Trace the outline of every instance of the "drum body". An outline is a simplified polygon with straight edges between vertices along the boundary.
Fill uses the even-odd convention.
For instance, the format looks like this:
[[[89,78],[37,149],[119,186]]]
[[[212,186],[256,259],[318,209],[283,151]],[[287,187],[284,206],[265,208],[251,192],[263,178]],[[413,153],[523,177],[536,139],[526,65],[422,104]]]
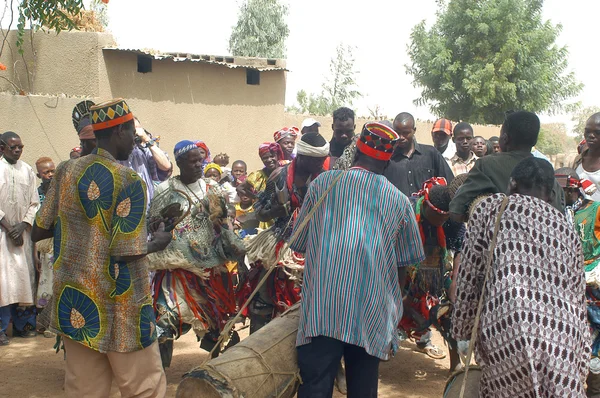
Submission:
[[[298,303],[280,316],[258,331],[226,351],[217,358],[210,360],[204,365],[194,369],[186,375],[178,388],[176,397],[181,398],[189,398],[228,397],[232,398],[251,397],[257,398],[276,397],[286,398],[294,396],[299,384],[299,372],[297,364],[296,337],[298,328],[300,303]]]
[[[470,366],[467,376],[467,382],[465,390],[464,398],[477,398],[479,395],[479,388],[482,371],[480,367],[476,366]],[[450,376],[446,384],[443,397],[446,398],[460,398],[460,394],[465,374],[465,367]]]

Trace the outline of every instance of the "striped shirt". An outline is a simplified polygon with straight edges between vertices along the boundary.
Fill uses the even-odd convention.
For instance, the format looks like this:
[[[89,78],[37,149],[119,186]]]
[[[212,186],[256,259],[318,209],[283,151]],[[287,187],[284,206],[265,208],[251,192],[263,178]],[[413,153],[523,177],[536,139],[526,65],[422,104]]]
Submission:
[[[386,360],[397,348],[397,327],[402,314],[402,298],[398,280],[398,267],[411,265],[424,260],[424,253],[414,213],[408,199],[383,176],[361,169],[354,168],[347,171],[328,171],[316,178],[310,186],[296,223],[297,228],[339,173],[345,173],[325,198],[313,217],[292,245],[292,249],[306,254],[301,310],[297,340],[298,346],[310,343],[312,337],[325,336],[364,348],[368,354]]]

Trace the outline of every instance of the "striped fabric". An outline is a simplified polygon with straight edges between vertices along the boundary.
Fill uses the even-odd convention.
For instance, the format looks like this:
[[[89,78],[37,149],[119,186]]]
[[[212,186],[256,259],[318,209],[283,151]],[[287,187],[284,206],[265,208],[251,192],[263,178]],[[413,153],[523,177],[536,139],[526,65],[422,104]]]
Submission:
[[[304,230],[292,245],[292,249],[306,254],[302,304],[297,341],[298,346],[309,343],[312,337],[325,336],[362,347],[371,355],[386,360],[397,348],[397,326],[402,314],[402,298],[398,280],[398,267],[418,263],[424,259],[423,249],[414,214],[408,199],[383,176],[360,169],[352,168],[346,173],[329,193]],[[319,176],[310,186],[296,224],[298,226],[339,173],[344,171],[329,171]]]

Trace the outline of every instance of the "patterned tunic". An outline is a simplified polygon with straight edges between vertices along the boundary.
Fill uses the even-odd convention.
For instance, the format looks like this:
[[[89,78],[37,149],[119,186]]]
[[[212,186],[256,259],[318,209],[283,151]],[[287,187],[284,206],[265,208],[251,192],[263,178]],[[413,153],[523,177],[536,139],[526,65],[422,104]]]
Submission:
[[[364,348],[368,354],[386,360],[397,348],[397,326],[402,314],[402,298],[398,281],[398,268],[420,262],[425,258],[414,213],[408,199],[383,176],[360,169],[352,169],[348,171],[329,171],[316,178],[310,186],[296,225],[300,225],[322,195],[340,173],[345,173],[334,188],[328,194],[306,227],[292,244],[292,249],[306,254],[306,260],[302,302],[297,339],[298,346],[310,343],[312,337],[325,336]]]
[[[117,257],[135,256],[147,253],[146,210],[146,188],[144,182],[133,170],[118,164],[109,153],[100,148],[90,155],[63,163],[58,169],[35,222],[41,228],[54,231],[54,275],[50,330],[103,353],[110,351],[129,352],[140,350],[152,344],[156,339],[156,328],[148,275],[146,258],[127,263],[119,261]]]
[[[590,352],[584,293],[585,285],[581,245],[577,236],[562,214],[547,203],[529,196],[511,195],[500,225],[490,279],[487,286],[475,351],[477,361],[483,370],[480,388],[480,397],[585,397],[584,387]],[[471,334],[484,276],[484,270],[498,210],[505,195],[495,194],[482,201],[474,210],[467,233],[457,283],[457,300],[452,321],[454,337],[458,340],[469,340]]]

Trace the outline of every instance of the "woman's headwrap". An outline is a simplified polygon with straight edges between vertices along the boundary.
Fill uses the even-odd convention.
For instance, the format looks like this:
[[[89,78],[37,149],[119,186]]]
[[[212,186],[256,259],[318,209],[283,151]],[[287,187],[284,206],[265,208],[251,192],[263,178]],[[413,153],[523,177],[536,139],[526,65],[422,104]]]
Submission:
[[[439,214],[446,215],[450,212],[439,209],[430,202],[429,198],[429,194],[433,186],[439,185],[442,186],[447,186],[447,182],[445,178],[441,177],[432,177],[424,182],[421,190],[414,194],[414,196],[423,197],[427,205],[437,213]]]
[[[215,163],[208,163],[204,168],[203,172],[205,176],[207,172],[212,169],[216,170],[221,174],[222,174],[222,170],[220,166]]]
[[[277,156],[277,160],[283,160],[284,156],[283,151],[281,147],[278,143],[273,143],[265,142],[259,146],[259,157],[263,157],[266,153],[273,153]]]
[[[202,141],[195,141],[197,148],[200,148],[204,150],[206,154],[206,158],[203,160],[206,162],[211,162],[212,160],[210,151],[206,144]]]
[[[274,142],[278,142],[283,139],[288,137],[292,137],[295,141],[299,134],[299,129],[296,127],[285,127],[274,133]]]
[[[317,133],[307,133],[302,136],[301,140],[296,143],[297,155],[319,158],[329,157],[330,148],[330,144],[325,140]],[[318,140],[325,143],[321,146],[314,146],[309,143],[310,140],[314,140],[315,136]]]
[[[175,160],[177,161],[181,156],[190,151],[198,148],[195,142],[188,140],[184,140],[177,143],[174,148],[174,152]]]

